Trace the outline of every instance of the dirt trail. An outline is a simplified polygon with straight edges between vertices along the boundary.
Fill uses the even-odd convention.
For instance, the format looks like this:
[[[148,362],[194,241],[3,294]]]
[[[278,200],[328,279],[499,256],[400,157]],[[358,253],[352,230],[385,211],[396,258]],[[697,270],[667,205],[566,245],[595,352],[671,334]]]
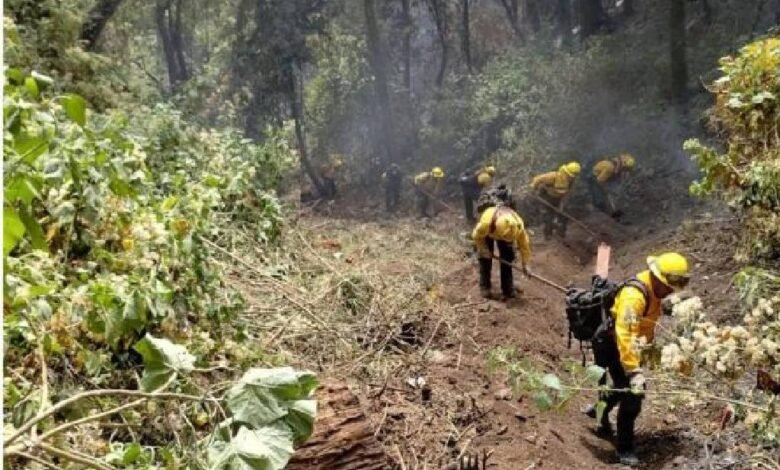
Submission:
[[[443,452],[439,466],[464,454],[491,452],[487,468],[508,469],[593,469],[617,467],[613,445],[593,434],[593,422],[579,411],[592,397],[582,394],[560,412],[538,412],[531,397],[508,393],[506,378],[503,374],[490,374],[487,365],[487,352],[498,346],[511,346],[536,363],[547,364],[550,371],[560,368],[564,360],[580,361],[581,357],[576,341],[568,350],[562,295],[550,288],[518,275],[516,282],[523,292],[519,298],[506,302],[480,299],[476,264],[472,259],[442,280],[444,288],[443,300],[459,311],[460,334],[438,334],[431,347],[434,359],[426,362],[414,371],[425,379],[432,391],[432,399],[421,411],[405,404],[411,397],[403,381],[412,371],[403,371],[388,381],[396,390],[385,392],[383,398],[366,400],[369,411],[384,425],[379,436],[390,441],[407,468],[427,468],[421,462],[430,461],[431,452]],[[596,242],[572,227],[567,242],[555,240],[534,243],[533,266],[543,275],[563,284],[573,281],[578,285],[586,285],[592,273]],[[674,458],[693,452],[683,438],[684,431],[677,420],[658,410],[649,401],[638,423],[638,453],[644,462],[643,468],[677,468]],[[619,278],[639,270],[648,251],[662,246],[658,241],[668,239],[668,232],[639,234],[639,229],[607,223],[597,215],[587,222],[612,231],[608,236],[614,243],[611,277]],[[440,219],[436,230],[451,231],[459,229]],[[498,290],[498,269],[494,266],[494,291]],[[451,423],[451,430],[436,428],[442,421]]]

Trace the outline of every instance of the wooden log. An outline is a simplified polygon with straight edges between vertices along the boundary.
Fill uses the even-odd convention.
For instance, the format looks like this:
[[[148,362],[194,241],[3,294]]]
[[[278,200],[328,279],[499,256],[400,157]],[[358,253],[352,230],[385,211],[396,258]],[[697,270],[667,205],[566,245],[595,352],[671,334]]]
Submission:
[[[388,457],[378,440],[374,436],[374,431],[363,410],[358,399],[345,385],[333,383],[324,383],[317,390],[318,412],[313,435],[304,445],[297,449],[295,455],[286,468],[292,470],[374,470],[387,469],[396,467],[395,462]]]

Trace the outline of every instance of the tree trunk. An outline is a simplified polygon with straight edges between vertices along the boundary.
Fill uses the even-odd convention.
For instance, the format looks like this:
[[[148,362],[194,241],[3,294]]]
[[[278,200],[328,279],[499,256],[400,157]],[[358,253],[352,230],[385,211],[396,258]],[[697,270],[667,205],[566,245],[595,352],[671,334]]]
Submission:
[[[184,55],[181,33],[182,30],[180,13],[181,9],[179,0],[158,0],[156,4],[155,13],[155,19],[159,38],[162,45],[168,73],[171,91],[176,91],[181,83],[189,79],[190,75],[186,59]]]
[[[670,12],[670,57],[671,89],[672,99],[678,103],[683,103],[687,98],[687,88],[688,76],[686,52],[685,9],[685,0],[669,0]]]
[[[312,437],[298,449],[286,469],[291,470],[382,470],[395,467],[394,462],[389,458],[376,438],[370,422],[367,419],[356,396],[343,384],[328,383],[319,387],[315,393],[318,399],[318,412]]]
[[[562,40],[563,45],[567,46],[571,45],[572,25],[571,4],[570,0],[558,0],[558,25]]]
[[[462,17],[461,15],[462,23],[462,50],[466,64],[469,73],[473,73],[471,52],[470,12],[469,13],[470,5],[470,0],[462,0]]]
[[[540,30],[541,26],[541,20],[537,0],[525,0],[524,11],[525,15],[525,21],[529,26],[532,32],[536,33]]]
[[[439,70],[437,74],[436,83],[437,87],[441,87],[444,79],[448,62],[449,50],[448,39],[449,31],[448,18],[445,0],[428,0],[429,9],[436,25],[437,33],[441,49],[441,58]]]
[[[504,8],[507,18],[514,33],[517,40],[522,41],[523,37],[521,29],[519,23],[519,7],[518,0],[499,0]]]
[[[376,104],[376,114],[379,122],[380,148],[376,149],[380,159],[380,166],[384,167],[396,159],[393,139],[394,135],[388,87],[387,70],[385,58],[376,16],[374,0],[364,0],[364,11],[366,22],[366,32],[369,55],[369,63],[375,76],[374,85]]]
[[[609,23],[609,18],[602,5],[601,0],[579,0],[579,9],[581,36],[583,40],[592,35],[598,32],[601,27]]]
[[[636,13],[635,12],[634,0],[623,0],[622,16],[627,17],[631,16]]]
[[[82,27],[80,38],[84,43],[86,50],[91,51],[95,50],[99,39],[107,23],[122,3],[124,0],[99,0],[87,14],[87,18]]]
[[[318,195],[325,198],[328,193],[325,186],[317,173],[308,156],[303,126],[303,113],[299,97],[303,97],[303,90],[298,92],[295,76],[294,64],[291,62],[286,64],[283,73],[287,82],[289,106],[293,117],[296,137],[301,165],[307,175],[311,181]]]
[[[411,48],[412,28],[411,5],[411,0],[401,0],[403,20],[403,35],[402,50],[403,72],[403,82],[409,103],[411,103]]]

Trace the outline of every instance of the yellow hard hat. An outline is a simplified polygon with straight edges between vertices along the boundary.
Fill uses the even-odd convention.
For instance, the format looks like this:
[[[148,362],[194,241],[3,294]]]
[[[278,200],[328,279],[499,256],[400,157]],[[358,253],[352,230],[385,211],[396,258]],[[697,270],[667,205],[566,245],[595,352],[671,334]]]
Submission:
[[[443,178],[444,176],[444,172],[442,168],[440,167],[434,167],[431,172],[432,176],[436,178]]]
[[[678,253],[674,252],[669,252],[656,256],[651,256],[647,258],[647,263],[650,270],[654,276],[664,284],[672,289],[677,290],[684,288],[688,283],[690,278],[689,265],[685,257]]]
[[[568,175],[574,177],[580,174],[581,170],[581,166],[577,161],[573,161],[562,165],[560,169]]]
[[[492,177],[493,176],[495,176],[496,170],[494,166],[493,165],[489,165],[484,168],[484,170],[485,172]]]
[[[477,181],[480,186],[484,186],[488,185],[491,181],[491,176],[492,175],[487,172],[481,172],[477,177]]]
[[[634,168],[636,164],[636,160],[635,159],[632,155],[628,154],[623,154],[619,157],[623,165],[626,169],[632,169]]]

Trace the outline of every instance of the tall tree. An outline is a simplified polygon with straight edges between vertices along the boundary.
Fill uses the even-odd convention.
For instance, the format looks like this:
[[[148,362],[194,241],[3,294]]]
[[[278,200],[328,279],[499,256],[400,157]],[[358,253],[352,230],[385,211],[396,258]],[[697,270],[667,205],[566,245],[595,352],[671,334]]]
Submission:
[[[403,73],[403,82],[405,91],[407,95],[407,99],[411,102],[411,49],[412,29],[411,0],[401,0],[403,29],[402,36],[402,51]]]
[[[579,20],[581,33],[581,38],[584,39],[598,32],[603,27],[609,25],[611,21],[603,7],[601,0],[579,0]]]
[[[447,4],[446,0],[427,0],[427,4],[433,18],[435,24],[441,50],[441,56],[440,65],[436,80],[436,84],[439,88],[443,83],[448,63],[449,51],[449,21],[447,9]]]
[[[287,97],[293,120],[301,165],[320,196],[326,196],[327,190],[310,159],[308,154],[304,130],[302,102],[302,91],[298,90],[296,75],[296,65],[294,60],[289,60],[284,66],[282,71],[283,79],[286,84]]]
[[[686,32],[685,23],[686,19],[685,4],[685,0],[669,0],[670,48],[670,59],[671,87],[672,97],[676,102],[681,103],[687,99],[687,88],[688,76],[686,46]]]
[[[462,0],[461,5],[461,19],[462,51],[469,73],[473,73],[471,52],[470,11],[470,0]]]
[[[564,46],[568,46],[571,44],[572,30],[572,23],[571,0],[557,0],[557,13],[559,34],[561,35],[561,39]]]
[[[99,0],[87,14],[86,21],[83,23],[80,38],[84,43],[86,49],[90,51],[95,50],[101,34],[109,20],[117,10],[124,0]]]
[[[541,26],[541,19],[538,2],[540,0],[524,0],[524,15],[525,23],[527,23],[531,31],[536,33],[540,30]]]
[[[388,84],[387,65],[377,19],[374,0],[364,0],[364,11],[366,26],[366,35],[370,65],[374,75],[374,88],[376,107],[376,115],[378,119],[378,135],[380,143],[377,153],[383,166],[396,159],[396,153],[394,149],[394,138],[392,112],[390,105]]]
[[[523,36],[519,21],[520,19],[520,13],[519,0],[499,0],[504,9],[506,16],[515,35],[518,40],[522,40]]]
[[[155,10],[155,19],[158,33],[162,46],[168,72],[170,89],[175,92],[182,83],[190,78],[190,69],[185,56],[182,36],[183,32],[181,17],[182,11],[181,0],[157,0]]]

